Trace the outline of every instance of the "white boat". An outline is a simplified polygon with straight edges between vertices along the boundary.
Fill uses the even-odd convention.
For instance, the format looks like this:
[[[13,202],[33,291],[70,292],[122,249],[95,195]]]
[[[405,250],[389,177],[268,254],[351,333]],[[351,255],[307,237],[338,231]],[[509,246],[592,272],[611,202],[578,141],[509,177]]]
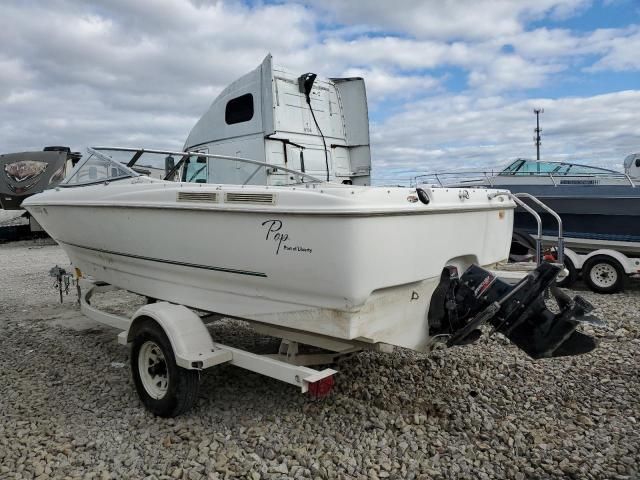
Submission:
[[[281,73],[275,76],[268,61],[222,94],[190,134],[191,149],[182,152],[96,147],[58,187],[27,199],[23,204],[68,254],[74,266],[84,275],[154,299],[249,320],[256,325],[293,333],[313,345],[399,346],[426,352],[439,337],[452,345],[476,340],[482,323],[488,322],[535,358],[583,353],[595,348],[594,340],[574,331],[589,305],[560,295],[560,314],[547,311],[541,295],[561,269],[545,263],[514,287],[502,283],[492,271],[508,258],[515,205],[508,193],[479,188],[394,188],[369,186],[368,130],[359,125],[356,139],[346,129],[365,114],[364,85],[360,79],[325,81],[315,87],[307,74],[295,82]],[[168,167],[167,178],[181,177],[179,182],[142,177],[130,168],[137,160],[160,156]],[[325,113],[315,126],[334,132],[326,149],[307,121],[309,107],[323,109]],[[284,130],[270,130],[295,109],[301,125],[289,122]],[[226,120],[225,140],[205,127]],[[251,96],[251,108],[241,104],[241,115],[228,109]],[[246,127],[259,111],[262,124]],[[308,101],[324,95],[328,103]],[[355,86],[353,99],[344,85]],[[246,151],[251,158],[237,156]]]
[[[382,342],[415,349],[426,349],[429,337],[425,312],[444,266],[455,265],[461,273],[473,263],[489,268],[506,259],[509,250],[514,204],[504,197],[489,199],[485,190],[469,190],[464,198],[457,189],[425,189],[429,204],[420,201],[415,189],[350,186],[316,182],[285,186],[255,186],[170,182],[139,176],[95,150],[80,169],[56,190],[49,190],[24,204],[82,272],[100,280],[143,295],[192,307],[345,339],[364,339],[373,343]],[[118,178],[101,177],[98,184],[73,188],[76,178],[103,161],[101,172],[115,173]]]

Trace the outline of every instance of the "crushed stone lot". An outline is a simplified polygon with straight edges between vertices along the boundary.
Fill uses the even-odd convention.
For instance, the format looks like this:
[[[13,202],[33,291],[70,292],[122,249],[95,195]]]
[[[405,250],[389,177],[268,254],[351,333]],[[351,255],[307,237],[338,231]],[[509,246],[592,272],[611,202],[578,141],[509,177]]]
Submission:
[[[579,357],[532,361],[501,337],[483,338],[473,346],[439,350],[427,355],[398,349],[394,354],[362,352],[341,360],[337,365],[336,388],[329,398],[316,402],[301,394],[295,387],[224,364],[203,372],[199,403],[187,414],[172,420],[155,418],[140,405],[130,375],[127,349],[117,344],[115,330],[92,323],[80,314],[72,291],[61,306],[48,271],[53,265],[69,265],[63,251],[49,240],[0,244],[0,289],[0,479],[65,478],[181,478],[193,480],[222,478],[419,479],[479,478],[542,479],[637,479],[640,468],[640,284],[636,280],[621,295],[596,295],[579,286],[580,293],[597,307],[596,313],[608,326],[592,331],[601,341],[596,352]],[[276,340],[254,334],[243,321],[222,320],[209,326],[214,340],[247,348],[278,349]],[[128,310],[141,300],[129,294],[111,294],[103,300],[117,310]]]

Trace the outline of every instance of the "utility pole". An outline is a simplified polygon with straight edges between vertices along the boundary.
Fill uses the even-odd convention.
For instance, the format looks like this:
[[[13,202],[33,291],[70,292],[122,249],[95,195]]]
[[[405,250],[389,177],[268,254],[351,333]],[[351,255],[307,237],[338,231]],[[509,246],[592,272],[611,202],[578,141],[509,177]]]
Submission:
[[[536,108],[533,110],[536,116],[536,127],[534,130],[535,134],[534,139],[536,147],[537,160],[540,161],[540,152],[541,138],[540,134],[541,132],[539,118],[539,114],[544,113],[544,109],[540,108]]]

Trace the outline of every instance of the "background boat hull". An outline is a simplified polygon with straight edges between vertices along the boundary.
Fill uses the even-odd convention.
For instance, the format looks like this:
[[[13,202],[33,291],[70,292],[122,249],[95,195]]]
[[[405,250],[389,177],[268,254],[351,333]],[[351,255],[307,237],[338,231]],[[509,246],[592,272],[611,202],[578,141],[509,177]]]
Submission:
[[[526,192],[535,196],[559,214],[562,218],[566,245],[580,253],[586,253],[597,248],[613,248],[629,255],[640,255],[640,187],[622,186],[521,186],[505,185],[497,188],[510,188],[514,192]],[[532,216],[520,209],[516,209],[514,228],[533,234],[536,230],[536,223]],[[543,234],[551,239],[557,236],[557,224],[555,219],[541,209],[535,208],[541,216],[543,224]]]

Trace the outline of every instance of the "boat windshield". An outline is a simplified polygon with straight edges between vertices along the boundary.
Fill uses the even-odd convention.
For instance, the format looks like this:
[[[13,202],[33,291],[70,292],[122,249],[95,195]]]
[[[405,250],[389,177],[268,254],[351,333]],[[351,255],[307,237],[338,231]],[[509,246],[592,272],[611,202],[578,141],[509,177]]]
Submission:
[[[86,159],[82,159],[59,185],[63,187],[69,187],[87,185],[128,178],[139,176],[139,174],[122,163],[100,152],[89,149],[90,154]]]
[[[619,173],[612,170],[596,167],[570,163],[556,162],[549,162],[530,160],[518,159],[503,170],[499,175],[504,176],[537,176],[572,176],[595,175],[609,175]]]

